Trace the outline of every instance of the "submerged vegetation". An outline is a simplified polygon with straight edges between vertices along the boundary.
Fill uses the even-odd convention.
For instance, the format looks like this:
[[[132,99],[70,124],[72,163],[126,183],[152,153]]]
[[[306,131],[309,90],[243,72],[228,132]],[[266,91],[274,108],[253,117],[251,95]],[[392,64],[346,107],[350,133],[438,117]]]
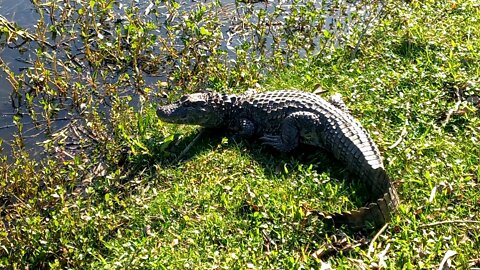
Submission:
[[[103,1],[31,1],[38,19],[32,28],[0,16],[1,72],[11,87],[12,121],[12,140],[3,140],[0,161],[0,268],[109,268],[128,269],[225,268],[252,269],[275,268],[381,268],[430,269],[448,265],[460,269],[480,267],[480,44],[480,6],[475,0],[449,1],[356,1],[354,5],[340,1],[323,7],[314,1],[203,3],[180,4],[174,1],[132,2]],[[375,231],[352,232],[348,228],[332,229],[315,217],[315,211],[343,211],[361,206],[366,187],[352,180],[325,152],[280,154],[247,141],[234,143],[213,134],[197,137],[198,128],[161,123],[154,114],[157,105],[185,93],[201,90],[240,92],[250,88],[278,89],[295,88],[310,91],[320,88],[328,94],[341,93],[346,104],[372,135],[384,155],[385,165],[403,201],[389,226],[377,236]],[[42,148],[41,154],[32,152],[32,140]]]

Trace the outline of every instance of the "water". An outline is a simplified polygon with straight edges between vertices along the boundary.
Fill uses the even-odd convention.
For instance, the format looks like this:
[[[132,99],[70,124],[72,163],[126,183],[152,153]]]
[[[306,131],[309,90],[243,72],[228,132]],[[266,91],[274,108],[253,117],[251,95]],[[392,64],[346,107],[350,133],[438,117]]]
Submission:
[[[12,117],[15,113],[10,96],[12,88],[7,79],[6,74],[0,71],[0,137],[7,145],[4,145],[8,152],[8,142],[12,140],[16,128],[13,122]],[[32,29],[38,18],[38,13],[34,10],[30,1],[26,0],[0,0],[0,15],[10,21],[14,21],[28,29]],[[19,72],[21,68],[25,68],[25,64],[17,60],[22,59],[22,56],[18,49],[5,46],[0,46],[0,57],[2,61],[10,67],[13,72]],[[25,119],[21,119],[27,129],[26,136],[31,136],[38,131],[33,130],[31,121]],[[27,137],[27,141],[33,146],[34,142]]]

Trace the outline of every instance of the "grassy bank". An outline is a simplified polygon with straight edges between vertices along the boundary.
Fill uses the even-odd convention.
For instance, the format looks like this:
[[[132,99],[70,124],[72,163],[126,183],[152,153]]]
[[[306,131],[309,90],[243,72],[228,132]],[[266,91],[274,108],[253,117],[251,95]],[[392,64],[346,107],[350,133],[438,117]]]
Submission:
[[[107,43],[100,43],[97,52],[107,54],[88,60],[99,65],[96,75],[84,73],[91,85],[74,85],[65,92],[67,97],[78,91],[76,99],[65,99],[73,104],[82,104],[81,119],[55,132],[53,137],[44,143],[48,155],[39,159],[32,158],[23,146],[22,132],[16,132],[11,161],[4,157],[0,164],[0,196],[2,207],[0,231],[0,266],[5,268],[160,269],[192,268],[196,269],[339,268],[437,269],[446,255],[453,254],[448,263],[459,269],[480,267],[480,146],[480,7],[474,0],[466,1],[418,1],[389,3],[375,27],[366,32],[357,51],[355,40],[348,41],[346,48],[335,50],[329,55],[298,58],[283,67],[275,58],[270,64],[276,68],[263,74],[240,57],[231,78],[218,61],[210,67],[211,58],[204,58],[197,66],[181,70],[135,97],[121,94],[124,87],[143,88],[142,73],[134,68],[114,82],[110,82],[107,70],[123,71],[122,67],[139,67],[135,63],[145,61],[142,55],[155,55],[151,51],[139,49],[152,46],[147,24],[144,36],[128,29],[121,29],[136,47],[127,49],[114,42],[123,53],[111,55]],[[315,217],[312,210],[337,211],[359,208],[366,193],[362,184],[350,181],[343,168],[323,152],[313,153],[280,154],[247,141],[235,143],[221,137],[206,135],[199,138],[181,159],[177,158],[199,133],[196,127],[175,126],[158,121],[154,110],[161,95],[148,95],[155,86],[161,90],[190,91],[207,86],[217,90],[230,87],[228,91],[241,91],[257,82],[267,90],[296,88],[311,91],[321,86],[326,96],[339,91],[354,115],[371,134],[383,154],[385,166],[400,194],[402,203],[391,224],[375,239],[376,231],[356,232],[329,228]],[[34,73],[41,70],[41,58],[28,78],[33,86],[48,88],[54,83],[62,90],[62,81],[52,81],[44,86],[39,78],[52,75]],[[215,32],[204,28],[202,36],[193,43],[214,44]],[[104,100],[94,100],[102,91],[118,91],[108,100],[109,110],[105,118]],[[57,107],[49,107],[37,117],[46,122]],[[132,15],[129,26],[144,27]],[[89,87],[99,87],[90,96],[85,94]],[[9,74],[12,85],[19,78],[14,74]],[[134,108],[131,103],[138,99],[141,106]],[[73,142],[82,147],[71,148]],[[18,118],[15,123],[22,128]],[[188,59],[193,55],[181,55]]]

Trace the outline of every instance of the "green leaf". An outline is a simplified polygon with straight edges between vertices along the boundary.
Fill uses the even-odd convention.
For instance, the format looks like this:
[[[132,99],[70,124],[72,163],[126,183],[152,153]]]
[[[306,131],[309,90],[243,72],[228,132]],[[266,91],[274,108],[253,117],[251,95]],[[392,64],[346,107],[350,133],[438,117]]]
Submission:
[[[201,35],[204,36],[212,36],[212,32],[211,32],[204,27],[202,25],[199,30]]]
[[[324,37],[328,39],[332,37],[332,34],[327,30],[323,30],[323,33]]]
[[[161,142],[160,149],[162,151],[163,151],[174,141],[175,137],[175,136],[176,135],[172,134],[168,136],[164,138],[165,139]]]

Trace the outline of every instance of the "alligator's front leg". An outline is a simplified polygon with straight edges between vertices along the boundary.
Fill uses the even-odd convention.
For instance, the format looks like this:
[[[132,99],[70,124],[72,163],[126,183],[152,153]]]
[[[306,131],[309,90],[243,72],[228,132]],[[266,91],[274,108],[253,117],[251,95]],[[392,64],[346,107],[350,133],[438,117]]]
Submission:
[[[280,135],[269,135],[267,134],[260,138],[264,144],[269,145],[280,151],[285,152],[291,151],[297,147],[301,140],[305,143],[308,143],[318,139],[317,128],[321,126],[318,116],[316,114],[308,112],[296,112],[290,114],[283,120],[281,128]]]
[[[233,141],[239,141],[243,138],[251,138],[255,133],[255,124],[250,120],[245,118],[241,118],[236,121],[233,121],[232,125],[228,129],[234,132],[234,134],[230,136],[228,137]]]
[[[238,134],[243,137],[247,138],[253,136],[255,132],[255,124],[251,121],[249,119],[243,118],[241,120],[240,118],[237,124],[238,128]]]

